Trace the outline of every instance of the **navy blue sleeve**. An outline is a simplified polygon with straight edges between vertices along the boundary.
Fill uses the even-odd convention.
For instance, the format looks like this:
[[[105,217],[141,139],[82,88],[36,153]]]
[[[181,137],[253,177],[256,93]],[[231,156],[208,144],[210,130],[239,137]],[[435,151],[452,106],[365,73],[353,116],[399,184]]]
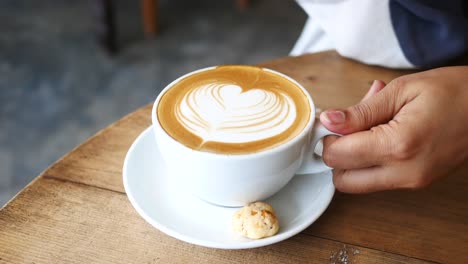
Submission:
[[[392,24],[400,46],[405,56],[410,62],[418,67],[425,68],[443,65],[468,53],[468,3],[464,0],[390,0],[389,5]]]

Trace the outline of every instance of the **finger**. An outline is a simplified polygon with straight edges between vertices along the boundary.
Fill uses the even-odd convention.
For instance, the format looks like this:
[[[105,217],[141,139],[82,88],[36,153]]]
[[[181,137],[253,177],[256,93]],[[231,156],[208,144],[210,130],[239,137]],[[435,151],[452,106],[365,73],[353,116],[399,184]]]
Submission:
[[[323,159],[326,164],[332,168],[347,169],[352,169],[365,168],[383,164],[388,160],[389,146],[387,138],[384,133],[379,133],[379,130],[370,130],[366,131],[362,131],[340,137],[333,137],[329,136],[324,139],[323,154]]]
[[[385,82],[384,82],[380,80],[374,80],[369,90],[366,94],[361,101],[363,101],[371,97],[376,94],[380,91],[386,86]]]
[[[390,190],[399,188],[401,179],[395,175],[389,167],[382,167],[378,166],[364,169],[346,170],[334,170],[333,181],[336,189],[342,192],[349,193],[367,193],[386,190]]]
[[[321,113],[320,120],[326,128],[336,133],[343,134],[348,134],[369,129],[377,125],[386,123],[393,118],[393,117],[403,105],[406,99],[399,95],[397,87],[391,83],[378,93],[355,105],[343,110],[339,109],[325,111]]]

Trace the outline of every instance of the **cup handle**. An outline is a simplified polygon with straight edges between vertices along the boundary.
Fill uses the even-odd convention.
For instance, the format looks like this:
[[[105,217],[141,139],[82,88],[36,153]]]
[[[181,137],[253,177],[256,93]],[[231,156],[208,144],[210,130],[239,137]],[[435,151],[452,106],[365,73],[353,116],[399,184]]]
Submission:
[[[303,161],[301,166],[295,174],[313,174],[322,172],[333,169],[327,166],[324,162],[321,156],[315,153],[315,149],[320,140],[326,136],[331,135],[343,136],[342,135],[332,132],[325,128],[320,122],[321,121],[316,120],[313,129],[311,142],[304,157]]]

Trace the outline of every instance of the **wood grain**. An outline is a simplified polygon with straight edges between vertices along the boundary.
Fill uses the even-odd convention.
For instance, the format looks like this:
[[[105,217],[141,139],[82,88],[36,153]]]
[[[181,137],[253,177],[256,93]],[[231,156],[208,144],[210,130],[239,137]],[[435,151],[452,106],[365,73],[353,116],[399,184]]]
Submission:
[[[75,183],[46,178],[41,178],[27,188],[0,213],[0,263],[209,263],[326,263],[330,263],[330,257],[340,251],[345,245],[348,250],[349,263],[426,263],[425,261],[319,238],[305,234],[300,234],[283,242],[262,248],[246,250],[219,250],[196,246],[173,239],[153,228],[137,215],[124,194]],[[357,249],[360,254],[352,254]]]
[[[124,192],[122,180],[122,168],[124,159],[127,152],[132,143],[141,132],[151,124],[151,119],[150,114],[151,110],[151,106],[147,105],[106,128],[60,159],[43,173],[45,176],[82,183],[89,185],[116,191]]]
[[[337,194],[330,206],[321,218],[304,232],[279,244],[259,249],[236,251],[213,250],[194,246],[180,242],[164,235],[146,224],[130,206],[123,192],[122,179],[122,166],[125,155],[132,142],[151,122],[150,114],[151,104],[138,110],[103,130],[69,153],[50,167],[34,182],[0,212],[0,261],[53,263],[60,262],[146,262],[150,263],[185,262],[250,262],[262,260],[273,262],[292,263],[305,260],[319,263],[328,262],[330,255],[345,244],[359,249],[362,253],[355,256],[357,263],[384,263],[415,262],[427,260],[445,263],[467,263],[468,233],[468,169],[461,170],[450,177],[425,190],[411,192],[399,191],[385,192],[366,195],[353,195]],[[334,51],[299,57],[278,59],[261,65],[290,75],[304,85],[312,95],[318,107],[323,109],[349,106],[359,101],[375,78],[387,82],[402,74],[409,73],[364,65],[339,57]]]
[[[464,169],[427,189],[415,191],[392,191],[363,195],[351,195],[338,193],[324,215],[304,232],[312,235],[360,245],[398,254],[432,260],[443,263],[468,263],[468,205],[467,200],[468,176],[468,170]]]

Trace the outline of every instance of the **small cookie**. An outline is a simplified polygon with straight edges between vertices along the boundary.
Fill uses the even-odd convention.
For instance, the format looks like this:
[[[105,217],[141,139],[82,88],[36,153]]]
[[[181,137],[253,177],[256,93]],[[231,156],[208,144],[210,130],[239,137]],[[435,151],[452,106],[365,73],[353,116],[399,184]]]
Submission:
[[[267,237],[275,235],[279,229],[279,223],[276,217],[275,212],[271,205],[263,202],[255,202],[243,207],[234,214],[232,218],[232,227],[235,232],[245,237],[253,239],[258,239]]]

